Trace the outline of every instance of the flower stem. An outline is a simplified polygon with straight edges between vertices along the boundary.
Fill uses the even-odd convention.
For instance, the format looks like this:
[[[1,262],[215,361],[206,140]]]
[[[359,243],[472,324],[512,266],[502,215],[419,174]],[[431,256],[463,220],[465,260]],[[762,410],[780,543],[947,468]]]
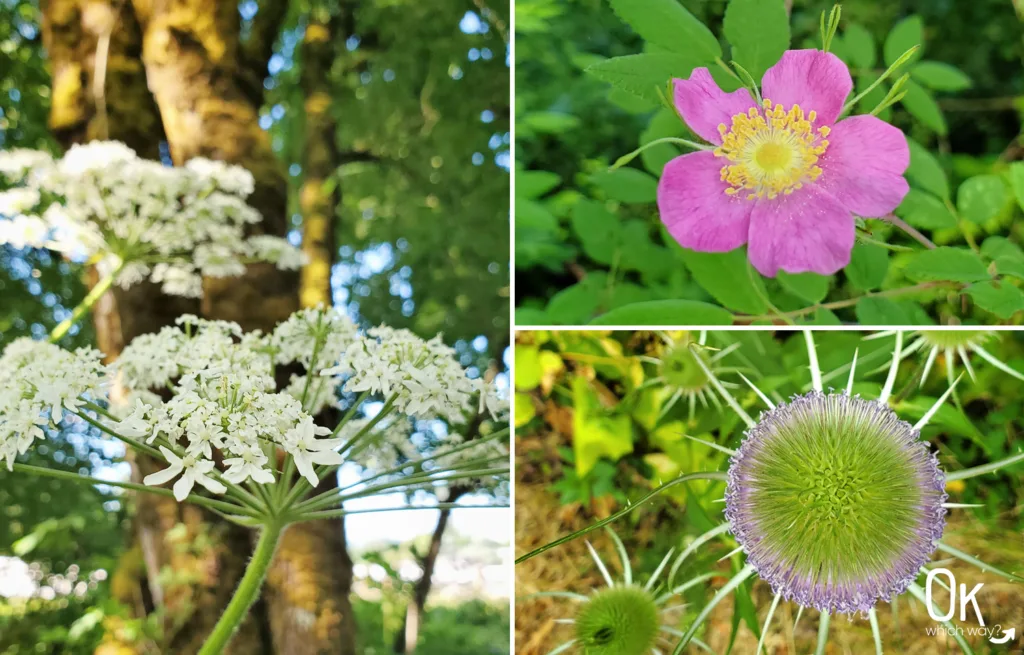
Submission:
[[[50,334],[49,341],[55,343],[65,336],[71,327],[81,319],[110,288],[123,266],[123,262],[119,262],[115,267],[94,286],[86,296],[73,310],[71,315],[55,327]]]
[[[223,652],[240,625],[259,596],[260,591],[283,531],[284,526],[275,521],[264,525],[252,557],[247,566],[243,577],[229,604],[221,616],[207,640],[199,651],[198,655],[218,655]]]

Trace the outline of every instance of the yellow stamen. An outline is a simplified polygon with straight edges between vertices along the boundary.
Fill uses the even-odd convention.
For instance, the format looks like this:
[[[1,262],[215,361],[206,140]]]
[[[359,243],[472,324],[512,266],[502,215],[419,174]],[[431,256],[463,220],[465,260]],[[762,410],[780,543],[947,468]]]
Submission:
[[[823,171],[816,164],[828,145],[829,127],[813,128],[813,122],[817,116],[813,110],[805,115],[799,105],[794,105],[788,110],[766,98],[763,102],[763,112],[752,106],[747,112],[733,116],[730,127],[723,123],[717,127],[724,141],[714,152],[715,156],[725,158],[730,162],[721,168],[721,179],[731,185],[725,189],[726,196],[734,196],[745,190],[747,198],[774,198],[781,194],[787,195],[818,178]]]

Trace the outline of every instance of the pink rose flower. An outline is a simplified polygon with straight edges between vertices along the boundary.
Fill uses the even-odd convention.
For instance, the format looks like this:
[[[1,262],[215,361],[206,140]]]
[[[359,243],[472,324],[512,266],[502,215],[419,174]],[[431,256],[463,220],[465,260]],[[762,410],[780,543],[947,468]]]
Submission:
[[[909,189],[903,174],[909,164],[909,149],[902,131],[871,115],[852,116],[836,123],[853,85],[848,68],[833,54],[817,50],[789,50],[762,78],[763,105],[759,107],[746,87],[727,94],[718,87],[705,67],[695,69],[688,80],[675,79],[675,106],[688,127],[716,147],[713,151],[700,151],[677,157],[666,165],[658,187],[658,204],[662,220],[673,237],[684,247],[703,252],[727,252],[748,243],[748,257],[755,268],[765,276],[774,277],[780,269],[789,273],[813,272],[829,276],[848,265],[855,238],[854,216],[882,217],[896,209]]]

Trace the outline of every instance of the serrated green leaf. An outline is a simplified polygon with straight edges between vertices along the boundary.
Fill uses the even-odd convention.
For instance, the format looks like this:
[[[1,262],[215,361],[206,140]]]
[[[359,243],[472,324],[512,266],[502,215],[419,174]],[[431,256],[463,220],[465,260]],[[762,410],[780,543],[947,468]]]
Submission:
[[[607,276],[603,274],[591,273],[579,282],[563,289],[552,296],[545,310],[547,317],[553,324],[562,325],[574,325],[585,324],[597,311],[601,301],[601,297],[605,290]]]
[[[902,218],[911,225],[919,228],[932,230],[956,226],[956,219],[945,204],[938,198],[932,194],[916,188],[911,188],[895,211],[896,215]]]
[[[750,73],[755,80],[759,80],[766,70],[777,62],[789,46],[790,38],[789,19],[783,0],[730,0],[725,13],[723,31],[732,48],[731,57]]]
[[[777,279],[781,286],[794,295],[813,304],[819,303],[827,296],[831,277],[810,273],[791,274],[783,271],[778,274]]]
[[[819,307],[815,311],[809,324],[821,326],[837,326],[842,325],[842,321],[837,317],[835,313],[830,310]]]
[[[884,248],[875,244],[856,243],[853,249],[850,263],[843,269],[848,280],[855,288],[865,291],[879,288],[884,281],[888,270],[889,260],[889,252]]]
[[[993,236],[986,238],[980,249],[982,255],[991,259],[1004,258],[1013,259],[1024,263],[1024,250],[1018,245],[1005,237],[999,236]]]
[[[864,69],[872,69],[877,62],[877,54],[873,37],[869,31],[861,25],[856,23],[849,23],[844,33],[844,43],[852,65]]]
[[[697,54],[701,62],[709,63],[722,56],[721,46],[712,32],[676,0],[610,0],[610,5],[616,14],[647,42],[672,52]]]
[[[907,80],[904,86],[905,95],[900,102],[908,112],[923,124],[941,135],[947,135],[948,129],[945,118],[939,106],[932,96],[922,87],[912,80]]]
[[[764,299],[766,292],[762,278],[756,272],[751,277],[745,249],[740,248],[724,253],[704,253],[684,249],[684,261],[697,283],[722,305],[732,310],[754,315],[764,314],[768,309]]]
[[[864,326],[907,325],[911,323],[911,317],[902,306],[887,298],[879,297],[863,297],[856,303],[855,312],[858,322]]]
[[[977,254],[966,249],[949,247],[940,247],[935,249],[923,251],[913,256],[904,271],[908,278],[917,281],[943,281],[974,282],[986,280],[990,278],[985,265]]]
[[[920,61],[911,71],[911,77],[924,86],[937,91],[957,91],[970,88],[972,83],[970,78],[957,68],[946,63],[934,61]]]
[[[730,312],[718,306],[698,301],[686,300],[658,300],[631,304],[614,309],[592,321],[591,325],[629,325],[664,326],[677,325],[700,326],[731,325],[733,317]]]
[[[1005,184],[1002,178],[995,175],[987,174],[972,177],[965,180],[958,189],[957,196],[957,205],[960,212],[966,219],[976,223],[983,223],[997,216],[1007,201],[1007,192]]]
[[[653,117],[640,137],[640,146],[645,145],[660,138],[689,136],[689,132],[685,127],[674,110],[662,107]],[[654,175],[661,176],[664,167],[668,162],[682,154],[681,150],[676,146],[670,143],[662,143],[644,149],[641,153],[641,159],[646,169]]]
[[[966,293],[970,296],[979,307],[994,314],[1002,319],[1009,319],[1018,311],[1024,310],[1024,292],[1007,281],[999,282],[989,281],[972,285],[966,289]]]
[[[912,139],[907,139],[910,152],[910,163],[906,174],[909,180],[917,186],[938,196],[942,199],[948,199],[950,195],[949,183],[945,173],[938,159],[927,149],[919,143]]]
[[[661,53],[644,53],[612,58],[590,66],[586,72],[618,89],[643,99],[652,105],[660,105],[661,99],[657,89],[667,90],[673,78],[688,78],[695,67],[699,66],[700,62],[677,54]]]
[[[658,183],[655,178],[639,169],[625,167],[601,172],[591,176],[591,181],[603,190],[609,198],[629,203],[647,203],[656,201]]]
[[[907,50],[916,45],[921,46],[908,63],[915,61],[922,55],[923,47],[923,23],[920,16],[912,15],[898,22],[887,35],[883,49],[884,59],[886,66],[892,66]]]

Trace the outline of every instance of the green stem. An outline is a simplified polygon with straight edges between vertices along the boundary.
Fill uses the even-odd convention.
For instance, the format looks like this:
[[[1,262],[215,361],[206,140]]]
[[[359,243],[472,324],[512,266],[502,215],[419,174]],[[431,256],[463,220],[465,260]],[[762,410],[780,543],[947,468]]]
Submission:
[[[118,274],[124,266],[124,262],[119,262],[112,271],[102,278],[73,310],[71,316],[66,319],[56,326],[50,334],[49,342],[55,343],[65,336],[69,329],[82,318],[105,293],[109,290]]]
[[[276,521],[265,525],[261,533],[254,552],[247,566],[243,577],[229,604],[197,655],[218,655],[223,652],[240,625],[259,596],[262,585],[283,531],[283,526]]]
[[[14,463],[14,470],[38,476],[69,480],[94,485],[103,485],[121,488],[168,497],[174,497],[173,492],[168,489],[132,483],[107,480],[78,474],[73,472],[56,470],[24,464]],[[260,516],[251,509],[225,502],[190,494],[184,501],[231,514],[239,514],[255,518]]]

